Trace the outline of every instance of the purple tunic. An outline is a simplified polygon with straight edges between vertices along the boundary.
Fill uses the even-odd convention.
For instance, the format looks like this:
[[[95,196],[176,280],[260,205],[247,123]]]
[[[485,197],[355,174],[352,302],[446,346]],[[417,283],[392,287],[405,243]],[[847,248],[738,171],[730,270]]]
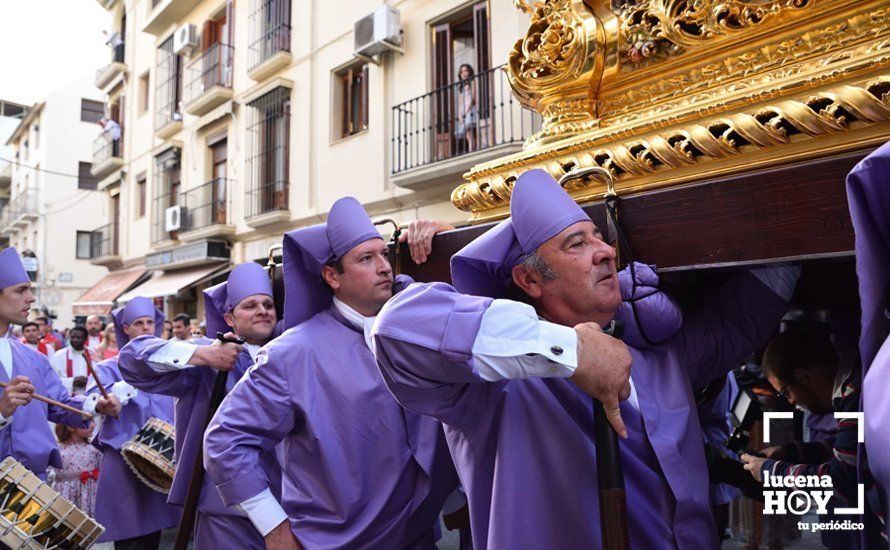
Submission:
[[[60,452],[54,435],[47,421],[63,424],[78,428],[85,428],[90,424],[83,417],[36,400],[32,401],[26,405],[17,407],[13,413],[13,419],[10,425],[0,430],[0,458],[12,456],[42,479],[46,479],[46,470],[48,466],[62,468]],[[29,378],[37,393],[55,400],[82,409],[82,399],[72,398],[66,390],[45,356],[21,343],[16,338],[9,338],[12,357],[12,377],[25,376]],[[10,382],[5,369],[0,368],[0,381]]]
[[[203,440],[203,424],[207,414],[214,381],[217,371],[206,367],[191,367],[164,373],[155,372],[145,361],[167,342],[156,337],[142,336],[131,341],[122,349],[118,357],[122,375],[127,382],[142,390],[175,397],[176,457],[178,466],[168,499],[168,503],[180,506],[184,504],[197,451]],[[229,547],[248,548],[265,548],[264,541],[250,523],[236,511],[224,505],[209,476],[205,476],[198,506],[199,513],[196,525],[196,544],[202,547],[213,547],[212,540]],[[273,448],[259,459],[259,465],[267,478],[273,494],[279,496],[281,483],[280,470]],[[231,389],[253,363],[249,353],[245,350],[238,358],[235,368],[228,376],[227,391]],[[201,513],[228,519],[230,530],[239,534],[237,538],[212,532],[214,522],[202,521]],[[198,344],[210,344],[211,340],[193,340]]]
[[[492,300],[459,294],[447,284],[414,284],[385,305],[375,326],[377,358],[388,387],[406,408],[441,420],[469,503],[474,544],[479,548],[599,548],[600,540],[592,400],[565,378],[484,381],[475,370],[471,352],[484,313]],[[742,272],[725,283],[699,310],[688,314],[680,331],[666,344],[646,351],[631,347],[633,379],[641,411],[622,401],[621,411],[630,435],[620,446],[627,493],[632,548],[716,548],[717,542],[710,513],[707,472],[693,390],[730,370],[756,347],[763,344],[786,310],[788,304],[750,274]]]
[[[890,422],[890,402],[887,398],[887,389],[890,385],[890,340],[886,337],[890,328],[890,184],[890,143],[886,143],[860,162],[847,177],[847,193],[851,216],[855,232],[856,268],[858,278],[862,320],[860,346],[863,368],[862,406],[865,426],[864,436],[870,470],[883,493],[884,518],[890,518],[890,433],[887,427]],[[890,521],[885,526],[890,537]]]
[[[150,418],[157,418],[169,423],[173,423],[173,399],[167,396],[150,394],[141,391],[122,408],[119,418],[106,417],[93,443],[103,454],[97,493],[95,517],[107,529],[98,542],[116,541],[137,537],[175,526],[179,522],[180,508],[166,504],[166,495],[152,489],[139,480],[126,464],[120,453],[121,446],[132,438]],[[116,383],[122,380],[116,357],[95,365],[94,369],[103,386],[110,392]],[[93,384],[88,393],[98,393],[98,388]]]
[[[207,432],[205,463],[226,504],[233,505],[261,493],[270,483],[257,464],[259,455],[284,440],[284,479],[281,502],[296,537],[305,548],[383,548],[432,547],[431,531],[445,498],[458,484],[439,422],[403,410],[386,389],[364,337],[332,307],[282,334],[262,350],[256,364],[222,403]]]

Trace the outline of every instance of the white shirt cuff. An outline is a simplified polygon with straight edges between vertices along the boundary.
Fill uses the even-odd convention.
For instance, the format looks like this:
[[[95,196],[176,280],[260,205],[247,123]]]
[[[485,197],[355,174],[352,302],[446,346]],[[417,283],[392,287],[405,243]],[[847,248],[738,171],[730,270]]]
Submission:
[[[288,519],[287,515],[279,503],[272,494],[268,488],[262,492],[244,501],[235,507],[246,513],[248,518],[260,534],[264,537],[280,524]]]
[[[147,364],[154,370],[162,373],[175,371],[190,367],[189,362],[198,347],[194,344],[184,341],[170,340],[148,358]]]
[[[530,377],[570,377],[577,366],[577,336],[574,329],[539,319],[534,309],[529,305],[508,300],[495,300],[485,312],[473,347],[474,365],[481,378],[490,381],[509,379],[522,379]]]
[[[114,384],[111,391],[111,394],[115,395],[123,406],[127,405],[131,399],[135,397],[138,393],[137,389],[129,384],[125,381],[119,381]]]
[[[9,418],[5,417],[0,412],[0,429],[2,429],[11,424],[13,418],[11,415]]]
[[[773,266],[751,269],[750,273],[756,277],[779,297],[786,301],[790,301],[793,295],[801,270],[801,266]]]
[[[88,413],[94,417],[98,415],[96,409],[98,401],[102,396],[97,393],[92,393],[85,396],[84,397],[82,409],[83,411]]]

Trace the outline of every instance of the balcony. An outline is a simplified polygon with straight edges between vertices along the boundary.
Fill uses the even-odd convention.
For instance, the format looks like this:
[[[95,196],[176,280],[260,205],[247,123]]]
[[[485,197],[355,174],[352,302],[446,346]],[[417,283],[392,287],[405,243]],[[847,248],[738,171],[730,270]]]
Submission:
[[[31,222],[39,218],[37,195],[34,190],[28,189],[20,193],[10,201],[0,214],[0,230],[4,233],[14,233],[27,226]]]
[[[196,7],[201,4],[201,0],[151,0],[151,2],[145,2],[148,9],[147,19],[142,29],[143,32],[159,37],[171,26],[175,23],[180,20]]]
[[[205,114],[214,108],[231,99],[233,95],[232,84],[232,70],[234,55],[233,47],[225,44],[215,43],[186,67],[185,72],[186,85],[184,100],[186,112],[193,115],[200,116]]]
[[[103,90],[119,75],[125,74],[127,70],[125,63],[125,44],[120,44],[113,49],[111,62],[97,71],[95,83],[97,88]]]
[[[245,215],[247,225],[255,228],[289,220],[290,216],[289,207],[289,183],[285,181],[275,181],[277,182],[266,183],[247,191],[247,199]]]
[[[250,16],[250,37],[248,49],[248,76],[255,81],[262,81],[289,65],[292,61],[291,46],[290,0],[259,0],[256,9]]]
[[[235,228],[231,221],[230,180],[223,178],[216,178],[196,188],[180,193],[180,203],[184,208],[183,221],[179,236],[181,240],[190,241],[219,237],[227,237],[234,234]]]
[[[91,233],[90,246],[90,263],[98,266],[111,267],[121,264],[121,258],[119,252],[118,233],[116,224],[108,224],[95,230]]]
[[[122,156],[122,140],[112,140],[104,133],[94,141],[93,148],[93,157],[91,170],[91,174],[97,178],[102,179],[123,167],[124,163]]]
[[[392,122],[393,134],[391,148],[392,181],[395,185],[416,190],[452,182],[474,165],[521,150],[524,141],[541,128],[542,121],[540,115],[523,107],[514,98],[502,66],[484,71],[472,77],[468,82],[449,85],[399,104],[392,108]]]

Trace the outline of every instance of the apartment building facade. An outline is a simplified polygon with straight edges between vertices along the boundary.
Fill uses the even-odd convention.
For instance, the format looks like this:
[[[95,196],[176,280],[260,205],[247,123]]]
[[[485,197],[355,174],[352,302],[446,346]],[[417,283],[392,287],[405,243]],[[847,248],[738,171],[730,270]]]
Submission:
[[[184,311],[193,315],[203,310],[200,290],[221,278],[232,264],[263,260],[288,230],[322,221],[332,202],[344,195],[356,196],[374,217],[390,217],[402,223],[421,217],[461,222],[466,216],[451,205],[450,195],[470,166],[517,150],[540,122],[513,99],[501,68],[517,38],[525,32],[529,18],[506,0],[405,0],[387,3],[368,0],[97,0],[108,10],[113,32],[108,63],[97,71],[96,84],[107,96],[108,114],[122,126],[122,141],[113,147],[97,137],[93,166],[110,215],[108,224],[95,228],[93,263],[108,267],[131,283],[147,278],[129,292],[106,281],[104,294],[92,293],[86,303],[122,302],[138,294],[149,296],[170,315]]]
[[[74,301],[106,275],[107,269],[92,263],[90,246],[94,227],[107,217],[107,200],[97,189],[97,181],[92,174],[92,151],[89,145],[100,128],[98,124],[104,110],[102,94],[96,89],[92,77],[88,76],[48,94],[45,99],[28,110],[5,141],[10,153],[8,198],[0,212],[0,232],[8,245],[17,247],[33,277],[36,299],[34,311],[55,317],[59,328],[71,327],[75,322]]]

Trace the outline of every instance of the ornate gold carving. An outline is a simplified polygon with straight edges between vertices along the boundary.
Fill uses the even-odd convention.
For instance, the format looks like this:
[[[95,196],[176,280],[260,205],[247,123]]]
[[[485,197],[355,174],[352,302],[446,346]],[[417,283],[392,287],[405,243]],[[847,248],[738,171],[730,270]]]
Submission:
[[[572,169],[589,166],[599,166],[610,171],[620,184],[628,184],[638,177],[679,168],[694,166],[751,151],[779,148],[794,141],[809,139],[890,121],[890,75],[884,75],[860,85],[842,85],[798,99],[791,99],[641,137],[622,140],[603,147],[582,143],[571,153],[539,155],[526,160],[517,159],[493,169],[482,168],[470,174],[471,182],[461,185],[452,193],[452,202],[461,210],[476,213],[508,207],[512,183],[520,172],[541,166],[558,178]],[[585,185],[576,181],[570,191],[575,195],[590,193],[592,182]]]
[[[517,42],[509,55],[506,72],[515,95],[522,104],[541,113],[544,118],[542,131],[531,139],[532,143],[546,143],[550,138],[576,134],[596,126],[595,114],[591,99],[602,72],[601,59],[595,54],[597,46],[597,22],[581,0],[546,0],[536,3],[531,12],[531,20],[525,37]],[[515,5],[524,11],[530,9],[526,1],[516,0]]]
[[[831,76],[828,67],[852,59],[861,58],[883,50],[890,51],[890,40],[873,40],[890,32],[890,8],[882,8],[866,15],[856,15],[839,22],[775,44],[739,53],[666,78],[632,86],[620,94],[600,97],[600,107],[603,120],[616,125],[654,117],[693,103],[699,103],[791,76],[818,70],[824,76]],[[678,96],[685,100],[662,106],[658,103]],[[836,51],[856,46],[861,45],[853,51]]]

